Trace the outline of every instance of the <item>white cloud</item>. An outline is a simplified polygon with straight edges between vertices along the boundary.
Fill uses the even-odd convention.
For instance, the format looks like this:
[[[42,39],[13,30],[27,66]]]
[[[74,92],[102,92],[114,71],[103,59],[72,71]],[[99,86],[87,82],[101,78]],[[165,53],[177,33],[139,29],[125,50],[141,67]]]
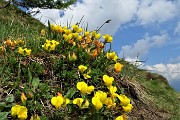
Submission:
[[[174,17],[178,14],[178,10],[177,10],[178,8],[176,2],[175,2],[168,0],[142,0],[140,4],[139,9],[137,14],[138,18],[139,19],[141,24],[145,24],[149,23],[156,22],[160,23],[168,20]]]
[[[122,24],[125,24],[132,21],[132,20],[139,21],[140,24],[148,24],[154,22],[163,22],[168,20],[176,16],[178,12],[178,5],[171,1],[167,0],[115,0],[111,1],[107,0],[99,0],[95,2],[91,0],[82,0],[82,2],[77,2],[76,6],[71,4],[70,9],[66,9],[64,12],[64,16],[60,18],[60,10],[54,10],[56,9],[51,10],[45,9],[47,10],[41,10],[41,13],[36,15],[35,18],[40,18],[43,23],[48,20],[47,19],[51,18],[50,22],[51,21],[59,22],[62,24],[66,25],[67,21],[71,21],[71,17],[72,19],[72,23],[76,23],[80,21],[80,19],[84,16],[83,22],[85,27],[88,22],[89,26],[88,26],[90,30],[95,29],[103,24],[106,20],[111,19],[111,23],[107,24],[101,29],[101,33],[103,34],[108,33],[113,35],[118,29]]]
[[[159,35],[151,36],[151,37],[148,35],[146,35],[143,39],[137,40],[137,42],[135,44],[131,45],[126,45],[122,47],[122,49],[124,56],[132,59],[136,58],[138,54],[141,56],[147,55],[150,49],[154,47],[160,47],[165,44],[168,39],[168,35],[166,34],[161,34],[163,35]],[[122,53],[120,55],[122,58]]]
[[[49,17],[55,21],[57,22],[61,22],[62,24],[66,25],[67,21],[70,21],[72,17],[72,23],[76,23],[80,21],[80,20],[84,15],[83,24],[84,22],[83,26],[86,26],[88,22],[89,26],[88,26],[90,30],[91,30],[101,26],[106,20],[110,19],[112,20],[111,23],[107,24],[104,26],[103,27],[101,33],[106,33],[113,34],[117,31],[121,24],[123,24],[131,21],[137,11],[138,5],[138,0],[125,0],[127,1],[119,0],[110,1],[108,0],[99,0],[95,2],[91,0],[83,0],[82,4],[81,2],[80,4],[79,2],[75,5],[70,6],[71,9],[68,9],[64,11],[64,16],[60,18],[60,14],[58,10],[40,10],[42,11],[41,14],[36,15],[35,17],[37,18],[41,17],[41,21],[44,22],[46,21],[47,17]]]
[[[180,36],[180,22],[179,22],[176,27],[174,33],[175,34],[179,34]]]
[[[160,63],[162,64],[158,64],[151,66],[147,66],[149,65],[145,66],[146,69],[151,71],[154,72],[158,73],[162,75],[168,79],[169,81],[174,80],[180,80],[180,63],[174,64],[164,64]]]

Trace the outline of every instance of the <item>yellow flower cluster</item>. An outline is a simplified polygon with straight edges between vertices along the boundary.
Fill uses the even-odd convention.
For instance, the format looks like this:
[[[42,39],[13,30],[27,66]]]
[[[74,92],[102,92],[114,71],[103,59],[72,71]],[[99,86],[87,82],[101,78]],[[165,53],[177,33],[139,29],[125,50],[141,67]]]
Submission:
[[[27,119],[28,115],[27,116],[27,111],[28,111],[26,107],[18,105],[16,105],[12,107],[11,110],[11,116],[15,118],[17,115],[18,119],[23,120]]]
[[[124,112],[127,113],[131,111],[133,107],[131,103],[130,104],[130,99],[126,96],[122,94],[121,94],[117,96],[120,101],[120,105],[122,106]]]
[[[110,42],[108,43],[112,42],[113,39],[112,36],[111,36],[107,34],[103,36],[102,36],[105,40],[105,42]]]
[[[108,59],[116,61],[118,58],[118,57],[115,52],[109,52],[111,53],[106,53],[107,60]]]
[[[17,40],[15,40],[13,41],[15,45],[23,45],[24,43],[25,42],[21,39]]]
[[[4,42],[4,46],[1,46],[0,48],[2,49],[0,50],[4,52],[5,51],[5,47],[10,48],[13,50],[19,45],[23,45],[24,43],[24,41],[20,39],[16,40],[12,40],[8,39]]]
[[[69,61],[76,61],[77,59],[77,57],[75,53],[73,52],[71,55],[69,52],[68,57]]]
[[[19,53],[25,56],[29,55],[28,56],[31,54],[31,49],[24,48],[24,49],[21,47],[19,47],[18,50]]]
[[[45,44],[41,46],[43,47],[41,48],[43,48],[48,51],[52,51],[55,50],[56,46],[60,43],[54,40],[49,40],[47,39]]]
[[[14,42],[9,39],[8,39],[3,43],[7,46],[14,46],[15,45]]]
[[[117,62],[114,66],[115,72],[118,73],[122,70],[123,66],[121,63]]]
[[[62,33],[63,32],[63,28],[59,25],[55,25],[53,24],[51,25],[50,26],[51,30],[54,31],[59,32],[57,33]]]
[[[112,77],[107,76],[109,75],[103,75],[103,82],[104,80],[105,84],[107,87],[112,86],[112,84],[114,80],[114,78]]]
[[[73,31],[75,33],[79,33],[83,31],[83,29],[81,27],[80,29],[78,25],[72,25]]]
[[[78,105],[79,108],[84,109],[84,108],[88,108],[89,105],[89,101],[87,99],[85,100],[83,98],[76,98],[73,100],[73,104],[75,104]],[[85,101],[85,102],[84,101]],[[83,104],[84,103],[84,104]]]
[[[58,96],[52,98],[51,101],[51,105],[52,103],[53,107],[54,105],[57,110],[62,106],[65,106],[70,103],[70,100],[68,98],[64,98],[62,95],[58,95]]]
[[[80,90],[82,94],[87,94],[85,93],[90,94],[92,94],[90,93],[94,90],[94,86],[90,85],[92,86],[88,86],[85,82],[78,82],[76,86],[78,90]]]
[[[25,103],[27,99],[27,98],[24,93],[23,91],[21,94],[21,100],[24,105]]]
[[[82,72],[82,76],[83,75],[85,79],[88,79],[92,77],[89,75],[91,71],[90,69],[87,73],[83,73],[87,70],[87,66],[81,65],[79,65],[78,68],[80,72],[81,74]]]
[[[79,49],[80,47],[85,48],[89,55],[90,55],[94,58],[100,54],[106,43],[111,43],[113,39],[112,36],[111,36],[107,34],[103,36],[101,36],[103,37],[105,41],[103,43],[98,40],[102,37],[100,36],[102,35],[96,31],[85,31],[80,27],[76,24],[71,26],[71,28],[63,27],[59,25],[55,25],[53,23],[50,27],[52,31],[53,31],[62,35],[64,39],[63,40],[73,45],[73,46],[77,46]],[[113,58],[116,59],[118,58]]]

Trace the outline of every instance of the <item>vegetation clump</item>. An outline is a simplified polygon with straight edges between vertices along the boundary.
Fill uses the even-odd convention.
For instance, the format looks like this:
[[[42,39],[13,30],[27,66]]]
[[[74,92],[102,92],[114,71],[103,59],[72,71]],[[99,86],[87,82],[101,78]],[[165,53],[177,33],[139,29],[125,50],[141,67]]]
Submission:
[[[133,108],[131,101],[116,84],[116,81],[110,72],[114,72],[120,74],[124,66],[120,62],[116,53],[107,48],[105,48],[107,44],[111,44],[113,37],[107,34],[103,36],[96,31],[86,31],[77,24],[71,26],[51,25],[48,28],[42,29],[39,35],[35,36],[29,41],[28,39],[24,40],[21,38],[15,39],[12,37],[7,39],[1,43],[1,56],[3,56],[0,62],[1,66],[3,66],[1,74],[1,84],[6,85],[3,89],[9,93],[3,96],[6,98],[0,102],[4,106],[2,110],[7,118],[30,119],[69,119],[73,117],[76,119],[112,119],[121,120],[126,119],[126,113],[130,112]],[[114,66],[113,70],[110,69]]]

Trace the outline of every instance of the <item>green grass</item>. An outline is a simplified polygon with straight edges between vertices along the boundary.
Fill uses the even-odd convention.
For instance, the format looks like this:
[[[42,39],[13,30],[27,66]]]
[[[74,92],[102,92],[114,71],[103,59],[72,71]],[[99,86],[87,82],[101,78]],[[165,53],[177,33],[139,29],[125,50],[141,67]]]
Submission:
[[[148,94],[148,96],[155,104],[160,111],[163,111],[171,114],[172,115],[171,120],[176,120],[180,119],[180,94],[177,92],[168,84],[166,79],[160,75],[156,74],[150,73],[144,70],[141,70],[137,73],[140,75],[137,80],[139,83],[139,84],[143,85],[146,89]],[[151,74],[151,76],[148,75]]]

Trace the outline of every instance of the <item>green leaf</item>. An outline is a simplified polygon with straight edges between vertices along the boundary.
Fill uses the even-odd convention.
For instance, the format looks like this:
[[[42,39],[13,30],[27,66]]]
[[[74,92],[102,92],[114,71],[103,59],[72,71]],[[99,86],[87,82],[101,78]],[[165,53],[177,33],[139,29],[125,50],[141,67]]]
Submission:
[[[81,94],[81,96],[85,101],[86,97],[84,94]]]
[[[29,68],[28,69],[28,76],[29,84],[31,82],[32,78],[32,74]]]
[[[4,108],[5,106],[6,108],[6,103],[5,102],[1,102],[0,105],[0,113]]]
[[[12,103],[14,100],[14,96],[15,95],[11,94],[7,96],[5,100],[6,100],[6,102]]]
[[[51,25],[49,19],[48,21],[48,32],[49,36],[51,32],[51,26],[50,28]]]
[[[42,115],[41,117],[40,115],[40,120],[49,120],[46,116]]]
[[[9,112],[0,112],[0,119],[3,120],[7,120],[7,115],[8,117]]]
[[[66,99],[67,98],[71,99],[76,92],[76,88],[73,88],[69,89],[66,95]]]
[[[34,89],[38,87],[40,82],[39,78],[34,78],[32,81],[32,85],[34,88]]]

